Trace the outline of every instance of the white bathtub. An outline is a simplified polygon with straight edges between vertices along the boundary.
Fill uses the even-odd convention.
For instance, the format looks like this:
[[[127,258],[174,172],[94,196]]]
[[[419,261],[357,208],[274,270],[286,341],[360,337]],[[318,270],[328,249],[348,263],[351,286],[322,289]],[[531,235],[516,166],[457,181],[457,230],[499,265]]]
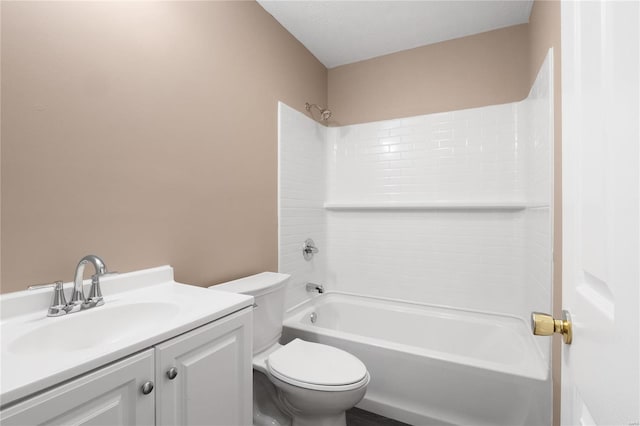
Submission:
[[[358,406],[363,409],[415,425],[445,424],[466,425],[549,425],[551,421],[551,389],[549,379],[549,364],[533,340],[527,323],[516,317],[462,310],[329,291],[291,310],[285,319],[284,341],[297,337],[342,348],[359,357],[367,366],[371,375],[371,381],[365,398]],[[310,319],[313,312],[317,318],[314,324]]]

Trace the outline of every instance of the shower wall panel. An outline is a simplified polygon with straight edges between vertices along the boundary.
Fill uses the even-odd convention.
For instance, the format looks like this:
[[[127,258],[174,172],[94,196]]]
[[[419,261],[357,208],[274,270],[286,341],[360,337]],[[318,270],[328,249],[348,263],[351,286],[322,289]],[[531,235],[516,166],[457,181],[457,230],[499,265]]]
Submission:
[[[307,299],[308,295],[304,287],[307,282],[325,283],[327,252],[326,233],[326,215],[323,205],[325,197],[325,163],[326,128],[299,112],[283,104],[279,103],[279,228],[279,249],[278,254],[279,272],[293,275],[288,285],[285,304],[287,308]],[[307,238],[312,238],[320,251],[311,261],[306,261],[302,254],[302,245]]]
[[[524,289],[521,284],[524,277],[523,212],[496,210],[416,210],[390,211],[331,211],[328,216],[329,244],[329,284],[339,290],[428,303],[512,314],[518,314],[523,310]],[[518,142],[518,104],[512,103],[329,129],[329,142],[331,149],[328,166],[328,198],[329,202],[372,203],[441,203],[446,207],[448,203],[524,203],[525,186],[523,146]]]
[[[328,199],[332,202],[365,202],[386,201],[403,202],[448,200],[455,201],[518,200],[523,198],[524,160],[517,138],[517,104],[512,103],[485,107],[333,128],[328,129],[330,146]]]
[[[511,212],[423,211],[360,211],[330,212],[328,218],[329,242],[329,283],[331,288],[348,292],[433,304],[503,313],[518,314],[522,308],[523,292],[522,282],[523,260],[523,214]]]

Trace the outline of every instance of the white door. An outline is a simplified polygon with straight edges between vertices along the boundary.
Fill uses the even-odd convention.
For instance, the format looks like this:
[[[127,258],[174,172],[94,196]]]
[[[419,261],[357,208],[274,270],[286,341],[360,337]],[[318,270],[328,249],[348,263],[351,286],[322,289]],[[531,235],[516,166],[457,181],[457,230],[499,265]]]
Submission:
[[[61,385],[2,411],[0,415],[0,423],[4,426],[17,425],[89,425],[114,426],[153,425],[155,421],[155,400],[153,391],[147,394],[142,393],[141,387],[148,381],[154,381],[154,351],[150,349]]]
[[[252,310],[247,309],[194,330],[156,346],[156,363],[157,401],[156,424],[168,426],[183,425],[193,426],[206,425],[243,426],[252,424]]]
[[[562,1],[562,14],[563,212],[563,308],[569,311],[573,320],[573,343],[562,347],[562,399],[561,416],[563,425],[640,425],[639,278],[639,228],[640,214],[639,207],[640,83],[640,2],[635,1]]]

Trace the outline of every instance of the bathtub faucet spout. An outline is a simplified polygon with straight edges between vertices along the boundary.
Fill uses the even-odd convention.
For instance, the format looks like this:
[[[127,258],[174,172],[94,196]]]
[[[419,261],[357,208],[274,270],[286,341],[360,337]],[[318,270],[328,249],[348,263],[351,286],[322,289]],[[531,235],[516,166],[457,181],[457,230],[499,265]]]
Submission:
[[[316,292],[320,294],[323,294],[324,292],[324,288],[322,284],[308,283],[306,285],[306,290],[309,292]]]

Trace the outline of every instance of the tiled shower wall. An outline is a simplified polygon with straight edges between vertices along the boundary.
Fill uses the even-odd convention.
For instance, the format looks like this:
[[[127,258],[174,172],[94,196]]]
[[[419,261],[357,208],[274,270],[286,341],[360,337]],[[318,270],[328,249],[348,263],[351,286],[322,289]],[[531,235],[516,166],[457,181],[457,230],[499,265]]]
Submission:
[[[279,216],[279,271],[292,275],[287,289],[285,305],[290,307],[304,300],[308,297],[304,287],[307,282],[325,283],[327,239],[325,212],[324,208],[326,172],[325,165],[326,128],[291,108],[280,102],[279,107]],[[302,245],[307,238],[312,238],[321,251],[310,261],[305,261],[302,255]]]
[[[294,272],[293,261],[304,262],[299,252],[306,214],[311,220],[307,233],[323,229],[327,237],[315,239],[321,249],[316,267],[327,269],[313,272],[329,289],[516,315],[527,319],[530,310],[550,310],[550,251],[551,243],[549,206],[551,181],[552,104],[549,87],[551,65],[547,60],[542,68],[530,96],[522,102],[327,129],[324,142],[315,122],[298,113],[281,108],[281,132],[286,124],[300,129],[299,143],[285,132],[281,134],[281,242],[280,268],[282,272]],[[457,208],[394,210],[364,208],[347,210],[323,210],[323,202],[370,206],[374,204],[457,203]],[[498,207],[491,209],[459,209],[460,204],[488,203]],[[304,292],[293,291],[287,305],[305,298]],[[291,210],[291,193],[298,193],[296,200],[304,209]],[[521,204],[520,210],[499,209],[500,205]],[[314,266],[301,265],[307,275]],[[287,175],[289,188],[283,186]]]
[[[342,291],[428,303],[497,312],[517,313],[522,305],[522,250],[520,246],[523,239],[522,213],[491,211],[474,212],[458,211],[417,211],[368,211],[330,212],[328,218],[329,242],[329,284],[331,288]]]
[[[523,291],[522,214],[497,210],[415,210],[408,211],[361,210],[357,211],[332,211],[328,212],[329,250],[329,282],[331,289],[450,306],[517,314],[522,308]],[[524,193],[524,158],[516,137],[518,104],[500,105],[329,129],[328,202],[335,202],[473,202],[522,202]]]
[[[329,128],[328,201],[335,202],[381,201],[404,202],[438,200],[473,201],[522,199],[523,185],[524,159],[515,139],[517,120],[517,104],[500,105],[348,126]]]

